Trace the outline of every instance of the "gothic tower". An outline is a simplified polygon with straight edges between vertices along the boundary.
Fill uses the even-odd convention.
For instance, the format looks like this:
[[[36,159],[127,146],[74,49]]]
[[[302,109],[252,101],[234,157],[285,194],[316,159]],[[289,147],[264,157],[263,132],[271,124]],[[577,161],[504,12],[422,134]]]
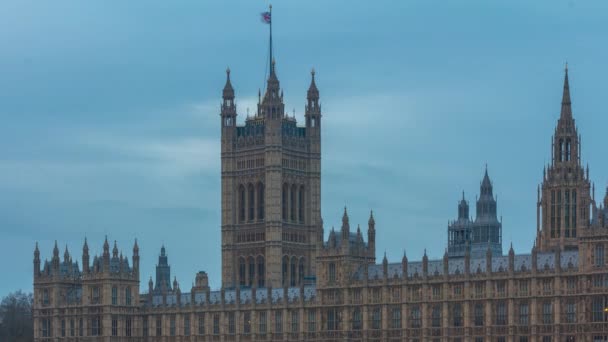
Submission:
[[[537,203],[537,234],[536,243],[540,251],[549,251],[557,248],[568,250],[577,249],[577,237],[581,230],[589,226],[590,208],[596,206],[590,194],[590,183],[587,169],[586,173],[581,163],[581,145],[580,140],[572,113],[567,66],[566,65],[560,117],[552,141],[552,155],[551,164],[545,169]]]
[[[223,93],[221,138],[222,208],[222,285],[229,288],[238,286],[265,287],[295,286],[303,282],[304,278],[315,275],[315,259],[323,237],[320,209],[321,125],[321,109],[314,71],[308,92],[304,127],[298,126],[295,118],[287,115],[273,60],[264,96],[258,95],[257,113],[246,118],[243,127],[236,124],[237,111],[229,70]]]
[[[497,213],[497,201],[493,194],[493,186],[488,174],[487,165],[486,167],[485,174],[480,186],[480,195],[476,205],[476,218],[472,225],[471,244],[471,256],[475,258],[484,256],[490,250],[493,256],[502,256],[502,223],[498,220]]]

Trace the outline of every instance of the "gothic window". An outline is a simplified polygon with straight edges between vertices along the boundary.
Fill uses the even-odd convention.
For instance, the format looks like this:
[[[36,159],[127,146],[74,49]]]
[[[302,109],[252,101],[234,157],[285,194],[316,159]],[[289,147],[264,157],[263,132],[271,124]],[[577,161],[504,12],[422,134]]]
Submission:
[[[291,315],[291,332],[294,333],[298,333],[299,329],[299,313],[298,309],[294,309],[296,310],[292,310]]]
[[[571,157],[571,141],[569,137],[566,142],[565,155],[565,161],[570,161]]]
[[[501,301],[496,304],[496,325],[506,325],[507,316],[505,303]]]
[[[564,147],[564,141],[561,139],[560,138],[558,145],[558,161],[563,161]]]
[[[574,302],[568,302],[566,305],[566,322],[569,323],[576,323],[576,303]]]
[[[436,305],[432,307],[431,322],[432,327],[441,327],[441,307],[438,305]]]
[[[190,334],[190,317],[189,315],[185,315],[184,318],[184,334],[185,336],[189,336]]]
[[[287,184],[283,184],[282,197],[282,217],[284,221],[287,221],[288,217],[288,200],[289,194],[288,196],[289,189]]]
[[[229,312],[228,315],[228,334],[233,335],[236,333],[236,320],[235,313],[233,312]]]
[[[521,303],[519,307],[519,324],[524,326],[529,324],[529,307],[527,303]]]
[[[576,190],[572,190],[571,195],[571,207],[572,205],[571,212],[571,219],[572,223],[571,230],[571,237],[576,237],[576,231],[577,221],[576,223],[577,217],[577,203]]]
[[[553,320],[552,313],[552,304],[549,302],[545,302],[547,303],[543,303],[542,316],[542,320],[543,324],[552,324]]]
[[[283,286],[287,286],[288,285],[289,273],[289,258],[286,256],[284,256],[282,262],[282,280]]]
[[[248,218],[249,222],[254,220],[255,210],[255,197],[254,188],[252,184],[248,184],[248,209],[249,207],[248,214]]]
[[[302,223],[304,223],[304,215],[305,197],[304,186],[301,186],[299,190],[298,198],[299,197],[298,203],[299,221]]]
[[[564,207],[565,215],[565,237],[570,237],[570,194],[569,190],[565,190],[565,203]]]
[[[605,305],[605,299],[602,297],[596,297],[593,299],[592,306],[592,322],[603,322],[607,321],[608,316],[604,310],[606,306]]]
[[[215,335],[219,335],[220,333],[220,315],[218,314],[214,314],[213,317],[213,334]]]
[[[308,312],[308,332],[315,332],[316,330],[316,314],[315,309],[309,309]]]
[[[128,306],[130,306],[132,301],[131,293],[131,289],[130,287],[126,287],[125,292],[125,304]]]
[[[452,310],[453,320],[453,326],[456,327],[461,327],[463,324],[463,320],[462,305],[459,303],[455,303]]]
[[[204,335],[205,333],[205,319],[204,314],[200,313],[198,316],[198,335]]]
[[[253,257],[249,257],[248,260],[248,266],[249,270],[248,274],[249,278],[247,284],[248,286],[252,286],[254,282],[255,276],[255,261]]]
[[[305,268],[304,258],[300,258],[298,268],[298,284],[303,284],[304,280]]]
[[[595,247],[595,266],[599,267],[604,266],[605,262],[605,252],[604,245],[602,244],[597,244]]]
[[[331,331],[339,329],[339,325],[338,314],[337,310],[333,308],[327,310],[327,330]]]
[[[247,335],[251,333],[251,312],[245,312],[243,315],[243,334]]]
[[[562,191],[558,189],[557,194],[557,214],[556,218],[557,222],[556,227],[556,237],[560,238],[561,232],[561,228],[562,208]]]
[[[263,256],[259,256],[257,257],[258,271],[258,287],[262,289],[265,285],[265,267],[264,258]]]
[[[394,307],[392,310],[391,324],[391,328],[394,329],[401,329],[401,308],[399,307]]]
[[[484,315],[483,304],[477,303],[479,304],[475,304],[474,311],[474,322],[475,326],[483,326],[484,324]]]
[[[99,304],[100,302],[100,290],[98,286],[96,286],[92,288],[92,303],[95,304]]]
[[[258,220],[264,220],[265,212],[264,195],[265,197],[264,190],[264,184],[262,183],[258,183],[257,189],[258,197],[258,204],[257,202],[258,210]]]
[[[241,286],[245,286],[246,284],[246,268],[245,259],[243,258],[239,258],[239,283]]]
[[[49,297],[49,290],[47,289],[43,289],[42,301],[43,305],[49,305],[50,302]]]
[[[245,221],[245,189],[243,185],[242,184],[239,188],[238,195],[238,202],[239,218],[239,222],[241,223]]]
[[[170,318],[170,336],[175,336],[176,334],[176,319],[175,315],[171,315]]]
[[[275,310],[275,333],[279,334],[283,332],[282,325],[282,311],[277,310],[276,312]]]
[[[295,256],[291,258],[290,269],[290,286],[294,286],[296,285],[297,271],[297,265],[296,267],[297,261]]]
[[[328,274],[329,272],[328,279],[330,283],[334,283],[336,280],[336,266],[333,262],[329,264]]]
[[[420,328],[421,326],[421,315],[420,308],[419,306],[415,306],[411,308],[410,316],[411,328]]]
[[[550,232],[551,238],[555,238],[556,220],[556,216],[555,218],[556,213],[555,202],[555,190],[551,190],[551,230]]]
[[[372,329],[379,330],[377,329],[381,329],[381,309],[378,307],[377,307],[373,309],[372,314]]]
[[[290,200],[290,217],[291,221],[296,221],[296,195],[297,189],[295,185],[292,185],[291,189]]]
[[[265,335],[267,331],[267,319],[266,312],[264,311],[260,312],[258,312],[258,319],[259,327],[258,331],[260,333],[258,334]]]

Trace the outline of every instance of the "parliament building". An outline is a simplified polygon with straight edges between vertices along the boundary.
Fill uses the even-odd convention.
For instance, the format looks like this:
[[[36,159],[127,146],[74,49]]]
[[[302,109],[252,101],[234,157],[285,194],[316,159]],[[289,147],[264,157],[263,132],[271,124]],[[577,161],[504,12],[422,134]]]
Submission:
[[[352,226],[345,207],[340,228],[325,234],[321,211],[321,147],[322,113],[314,70],[308,91],[303,125],[285,113],[283,96],[273,61],[264,94],[259,94],[256,115],[246,117],[243,125],[238,125],[235,95],[228,69],[220,112],[221,128],[221,229],[222,287],[211,290],[206,272],[196,273],[193,288],[184,288],[172,277],[165,245],[161,248],[154,281],[151,277],[146,291],[140,292],[139,246],[135,240],[130,258],[121,254],[116,243],[103,242],[103,255],[91,256],[85,238],[80,264],[66,249],[62,258],[56,242],[51,259],[42,261],[36,244],[33,264],[35,341],[117,341],[182,342],[207,341],[382,341],[495,342],[608,341],[608,192],[601,203],[595,203],[595,189],[581,160],[581,140],[572,114],[568,74],[566,69],[560,115],[552,140],[550,163],[545,167],[538,190],[536,235],[531,253],[515,254],[512,246],[503,254],[502,225],[497,216],[497,201],[487,169],[481,183],[474,220],[469,214],[469,204],[463,196],[458,206],[458,218],[448,224],[446,251],[442,259],[430,261],[426,254],[412,261],[404,254],[400,261],[376,260],[376,230],[391,231],[377,226],[371,212],[367,227]]]

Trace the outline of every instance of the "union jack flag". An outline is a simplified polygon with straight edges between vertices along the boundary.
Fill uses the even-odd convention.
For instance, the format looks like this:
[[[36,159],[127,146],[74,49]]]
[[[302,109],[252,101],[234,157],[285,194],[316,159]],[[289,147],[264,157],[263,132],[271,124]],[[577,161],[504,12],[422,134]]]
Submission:
[[[269,24],[271,23],[271,12],[262,12],[261,14],[261,18],[262,22]]]

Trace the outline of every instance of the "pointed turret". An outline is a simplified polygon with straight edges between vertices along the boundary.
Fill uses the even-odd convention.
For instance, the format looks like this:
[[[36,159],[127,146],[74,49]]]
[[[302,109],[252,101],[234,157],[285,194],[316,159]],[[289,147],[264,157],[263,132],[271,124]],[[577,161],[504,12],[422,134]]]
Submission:
[[[114,245],[112,253],[112,257],[114,258],[118,258],[118,252],[117,243],[115,239],[114,244]]]
[[[34,278],[36,278],[39,274],[40,276],[40,263],[41,265],[40,258],[40,252],[38,247],[38,243],[37,241],[35,245],[34,256],[34,262],[33,260],[34,268]]]
[[[469,207],[468,203],[465,199],[465,195],[463,190],[462,194],[462,198],[458,206],[458,219],[461,220],[468,220],[469,216]]]
[[[139,249],[137,241],[137,239],[136,238],[134,243],[133,250],[133,254],[132,258],[133,262],[133,271],[135,274],[137,279],[139,279],[138,275],[139,273]]]
[[[103,247],[103,256],[106,257],[106,256],[109,257],[109,245],[108,240],[106,235]]]
[[[347,209],[345,206],[342,221],[342,225],[341,229],[342,235],[342,243],[345,244],[348,248],[348,241],[350,233],[349,219],[347,211]]]
[[[64,263],[69,263],[70,261],[70,255],[69,253],[67,244],[66,243],[64,254]]]
[[[235,93],[231,83],[230,76],[230,71],[229,67],[226,71],[226,82],[224,87],[222,96],[223,100],[221,108],[222,126],[224,128],[230,128],[236,126],[236,115]]]
[[[82,261],[83,273],[87,274],[88,272],[89,274],[89,249],[86,237],[85,238],[83,248]]]
[[[373,211],[370,211],[370,217],[368,221],[368,241],[369,257],[376,259],[375,258],[375,238],[376,234],[375,225],[375,220],[373,215]]]

